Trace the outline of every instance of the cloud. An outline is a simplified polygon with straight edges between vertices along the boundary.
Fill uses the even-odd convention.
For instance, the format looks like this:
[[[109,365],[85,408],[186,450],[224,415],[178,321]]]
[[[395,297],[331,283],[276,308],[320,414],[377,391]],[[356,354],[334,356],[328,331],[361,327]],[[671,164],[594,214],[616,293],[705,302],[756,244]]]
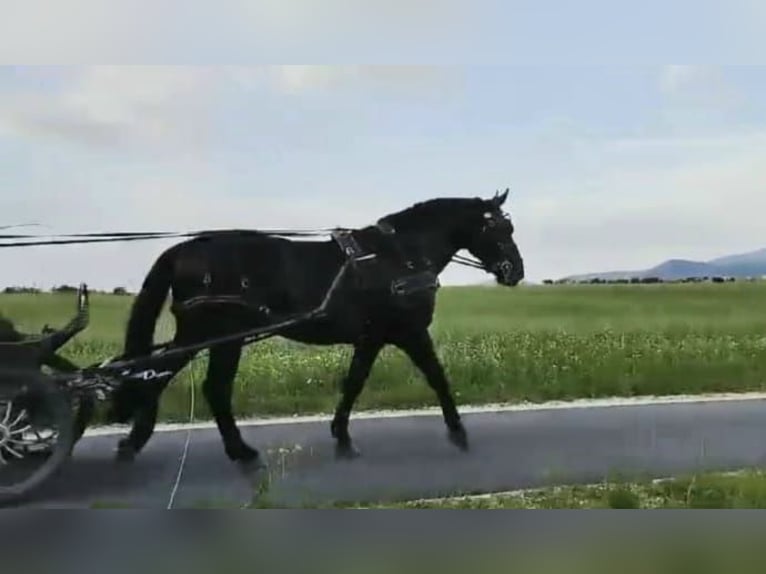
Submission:
[[[519,226],[525,237],[530,256],[529,272],[538,277],[544,273],[557,277],[584,272],[647,268],[673,256],[705,260],[721,255],[751,250],[766,246],[762,231],[761,213],[766,209],[766,197],[762,182],[766,180],[766,133],[746,133],[699,140],[668,139],[633,140],[629,146],[619,144],[619,155],[604,155],[606,167],[587,181],[589,193],[548,193],[541,199],[524,201]],[[674,152],[674,160],[663,164],[647,162],[646,156]]]
[[[517,239],[525,259],[529,279],[535,281],[589,271],[646,268],[672,256],[705,259],[765,246],[761,214],[766,210],[766,131],[700,139],[653,139],[592,143],[591,154],[605,159],[599,171],[585,176],[566,170],[549,179],[534,181],[534,192],[513,188],[509,207],[517,227]],[[105,171],[86,170],[87,180],[81,181],[72,174],[63,174],[54,194],[49,187],[32,196],[2,199],[3,212],[14,221],[32,220],[56,224],[52,232],[115,230],[182,230],[231,227],[311,229],[321,227],[365,225],[381,215],[398,209],[415,200],[346,192],[354,176],[339,185],[320,184],[303,193],[280,196],[290,185],[277,185],[256,194],[233,196],[227,192],[225,167],[199,165],[192,161],[176,163],[150,173],[124,168]],[[111,287],[122,284],[135,289],[158,253],[172,241],[145,243],[0,251],[0,266],[9,271],[5,283],[74,283],[84,280],[94,286]],[[490,278],[481,272],[452,267],[443,276],[444,283],[485,281]],[[669,153],[674,160],[663,164],[646,160]],[[85,190],[75,200],[67,190],[79,187]]]
[[[270,89],[281,93],[294,94],[332,90],[336,93],[357,89],[382,91],[384,93],[401,93],[409,95],[436,93],[445,88],[458,74],[454,68],[426,65],[276,65],[272,66],[228,66],[223,69],[241,87],[254,90]]]
[[[112,147],[132,144],[153,146],[190,144],[204,137],[206,98],[210,93],[210,73],[206,68],[151,66],[98,66],[68,70],[61,88],[47,92],[30,92],[17,89],[7,91],[0,100],[0,124],[17,135],[36,137],[53,137],[87,145]]]
[[[138,61],[156,63],[253,63],[280,61],[317,62],[411,62],[418,57],[427,61],[442,57],[444,49],[436,44],[447,41],[452,49],[465,43],[465,18],[472,14],[463,2],[430,0],[370,2],[293,0],[287,2],[280,0],[231,0],[223,4],[193,3],[171,0],[160,3],[144,1],[103,3],[92,0],[71,0],[65,4],[24,0],[7,0],[4,4],[4,18],[0,19],[0,56],[6,62],[83,64],[98,61],[126,64]]]
[[[456,75],[451,69],[431,66],[364,66],[280,65],[274,66],[99,66],[79,68],[59,68],[62,78],[58,86],[42,92],[37,85],[28,90],[12,84],[0,96],[0,127],[14,135],[35,138],[53,138],[93,147],[122,149],[126,147],[187,150],[205,146],[215,129],[213,115],[227,113],[228,97],[251,97],[255,103],[247,110],[249,121],[258,122],[260,112],[257,103],[260,96],[271,94],[311,94],[328,90],[334,95],[356,90],[379,94],[400,94],[406,97],[439,96]],[[49,71],[34,77],[47,78]]]
[[[330,61],[341,63],[365,61],[370,63],[401,62],[444,61],[444,52],[465,46],[467,19],[476,17],[466,3],[453,0],[420,0],[413,2],[402,0],[390,0],[374,2],[354,2],[350,0],[330,0],[320,3],[309,0],[268,0],[260,2],[238,2],[240,18],[257,31],[259,43],[267,51],[277,48],[272,60],[287,57],[294,61]]]
[[[724,113],[713,130],[705,120],[716,106],[698,107],[699,116],[668,126],[654,123],[657,114],[685,111],[697,93],[708,94],[725,76],[718,68],[666,71],[666,96],[646,117],[645,102],[627,101],[630,129],[614,125],[612,140],[598,130],[580,130],[588,117],[576,116],[543,95],[528,122],[518,122],[505,112],[517,104],[485,97],[489,91],[510,85],[489,78],[480,98],[459,106],[428,107],[414,97],[425,92],[443,98],[439,82],[462,79],[454,69],[424,66],[251,66],[193,67],[100,66],[89,68],[56,68],[56,77],[31,70],[24,82],[5,82],[0,93],[0,123],[13,137],[1,141],[8,151],[0,198],[5,223],[32,220],[55,224],[61,232],[109,229],[187,229],[217,227],[320,227],[361,224],[432,194],[491,193],[506,180],[512,187],[511,209],[531,280],[605,268],[645,267],[671,256],[703,258],[762,246],[761,214],[766,207],[761,181],[766,181],[766,133],[753,121],[735,123]],[[0,253],[8,281],[33,279],[136,285],[161,243],[82,248],[41,248],[31,253]],[[450,279],[486,280],[482,272],[448,271]],[[407,94],[406,105],[383,101],[395,93]],[[650,76],[650,88],[657,90],[657,76]],[[83,151],[60,141],[79,143]]]
[[[87,231],[188,231],[206,229],[242,228],[249,229],[320,229],[338,226],[363,226],[390,210],[387,202],[359,196],[328,202],[328,197],[306,196],[297,201],[294,197],[265,194],[244,196],[220,193],[225,187],[223,174],[200,167],[179,164],[156,175],[135,175],[125,180],[120,179],[117,172],[100,174],[87,184],[75,202],[71,194],[52,195],[49,190],[43,194],[2,199],[3,212],[14,221],[35,220],[47,226],[42,233],[67,233]],[[49,246],[0,250],[0,265],[14,272],[7,274],[3,284],[11,283],[51,285],[84,281],[95,287],[108,288],[120,285],[137,288],[155,257],[165,248],[179,240],[169,240],[77,246]],[[111,175],[114,179],[107,190],[99,187]],[[70,186],[62,182],[63,190]]]
[[[689,65],[667,65],[662,68],[660,74],[660,86],[662,91],[666,94],[673,95],[705,82],[709,75],[709,69],[703,66]]]
[[[727,81],[724,72],[725,68],[720,66],[682,65],[668,65],[661,68],[659,82],[660,90],[666,97],[669,104],[676,107],[675,112],[685,107],[716,108],[718,112],[722,108],[730,109],[742,103],[742,96],[731,83]]]

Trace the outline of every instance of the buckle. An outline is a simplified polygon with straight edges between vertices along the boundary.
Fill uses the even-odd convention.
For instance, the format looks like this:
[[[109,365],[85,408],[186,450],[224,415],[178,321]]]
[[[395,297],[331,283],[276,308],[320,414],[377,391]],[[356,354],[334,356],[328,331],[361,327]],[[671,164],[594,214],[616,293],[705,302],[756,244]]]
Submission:
[[[335,230],[331,233],[333,238],[347,257],[355,258],[360,256],[363,251],[354,237],[352,231],[340,230]]]
[[[440,287],[440,283],[438,277],[428,271],[424,271],[392,281],[391,286],[391,291],[393,295],[401,296],[425,290],[435,290]]]

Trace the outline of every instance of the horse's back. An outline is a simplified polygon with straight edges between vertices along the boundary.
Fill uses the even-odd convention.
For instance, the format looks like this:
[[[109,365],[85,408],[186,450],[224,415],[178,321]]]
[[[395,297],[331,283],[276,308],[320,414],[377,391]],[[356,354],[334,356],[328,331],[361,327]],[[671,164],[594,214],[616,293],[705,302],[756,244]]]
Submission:
[[[330,277],[337,266],[337,258],[327,257],[333,246],[326,242],[294,241],[255,232],[231,233],[214,234],[190,240],[175,246],[173,254],[173,297],[176,305],[192,300],[203,302],[229,300],[248,307],[267,309],[276,313],[293,313],[309,310],[321,301],[324,278]]]
[[[174,306],[179,309],[194,307],[205,320],[219,320],[215,310],[222,307],[242,315],[237,321],[246,320],[241,310],[267,311],[273,320],[278,316],[312,311],[320,305],[345,260],[366,254],[375,256],[353,262],[331,297],[327,317],[289,329],[287,337],[311,343],[348,343],[360,338],[369,327],[399,329],[412,324],[425,325],[430,323],[434,306],[434,289],[426,288],[415,293],[397,294],[393,290],[400,279],[424,271],[412,268],[392,237],[387,237],[375,229],[355,233],[361,247],[361,253],[345,255],[336,241],[297,241],[256,233],[222,233],[190,240],[172,247]]]

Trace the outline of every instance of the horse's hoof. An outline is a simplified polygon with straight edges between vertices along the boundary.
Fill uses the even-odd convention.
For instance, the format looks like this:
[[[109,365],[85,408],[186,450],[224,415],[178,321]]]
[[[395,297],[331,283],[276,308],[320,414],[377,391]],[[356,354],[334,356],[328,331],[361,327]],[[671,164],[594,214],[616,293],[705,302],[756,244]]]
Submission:
[[[241,463],[247,464],[260,459],[260,452],[244,443],[242,443],[234,447],[225,449],[226,453],[230,460]]]
[[[330,425],[330,433],[333,438],[340,441],[343,440],[348,440],[348,422],[338,418],[334,418]]]
[[[116,461],[121,463],[134,462],[136,455],[136,451],[129,443],[125,442],[120,442],[117,448],[115,458]]]
[[[246,474],[254,474],[261,471],[267,470],[267,466],[264,460],[258,455],[254,458],[248,458],[236,460],[236,463],[240,470]]]
[[[353,460],[361,456],[361,452],[357,449],[350,443],[337,443],[335,449],[335,454],[337,459],[348,460]]]
[[[463,427],[458,428],[449,430],[448,435],[449,441],[456,446],[461,450],[465,452],[469,450],[469,446],[468,442],[467,433]]]

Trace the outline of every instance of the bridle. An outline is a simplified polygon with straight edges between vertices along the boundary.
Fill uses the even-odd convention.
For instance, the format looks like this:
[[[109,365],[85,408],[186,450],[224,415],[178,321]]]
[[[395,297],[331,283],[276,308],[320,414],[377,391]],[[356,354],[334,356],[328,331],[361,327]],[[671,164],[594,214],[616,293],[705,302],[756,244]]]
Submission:
[[[463,265],[481,270],[486,272],[499,274],[506,278],[510,278],[514,266],[507,260],[503,259],[493,264],[485,264],[475,258],[456,255],[452,257],[452,261]],[[502,212],[498,214],[491,212],[485,212],[484,217],[484,223],[479,231],[479,235],[483,234],[489,230],[503,224],[512,225],[509,214]],[[504,251],[501,242],[495,242],[499,250]]]

